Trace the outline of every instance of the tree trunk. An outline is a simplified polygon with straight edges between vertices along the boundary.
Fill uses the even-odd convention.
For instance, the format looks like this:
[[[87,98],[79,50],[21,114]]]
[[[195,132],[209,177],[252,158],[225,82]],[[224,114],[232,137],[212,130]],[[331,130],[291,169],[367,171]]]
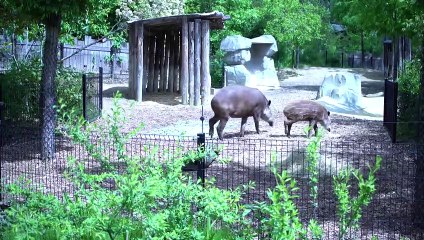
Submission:
[[[299,68],[300,60],[300,48],[301,47],[297,46],[296,51],[296,62],[295,66],[297,66],[294,68],[298,69]]]
[[[417,147],[416,172],[415,183],[415,195],[414,218],[414,222],[415,226],[419,228],[424,229],[424,144],[423,136],[424,132],[424,37],[422,37],[421,42],[421,63],[420,86],[418,104],[418,117],[417,130],[419,145]]]
[[[365,66],[365,56],[364,41],[364,34],[365,33],[361,32],[361,67],[364,68]]]
[[[55,146],[54,132],[56,121],[56,112],[54,108],[55,100],[55,81],[58,58],[58,44],[61,21],[61,16],[59,15],[52,14],[44,19],[46,37],[43,47],[43,55],[42,60],[43,64],[42,71],[42,78],[40,98],[41,102],[42,120],[42,135],[41,156],[43,160],[48,160],[54,158]]]

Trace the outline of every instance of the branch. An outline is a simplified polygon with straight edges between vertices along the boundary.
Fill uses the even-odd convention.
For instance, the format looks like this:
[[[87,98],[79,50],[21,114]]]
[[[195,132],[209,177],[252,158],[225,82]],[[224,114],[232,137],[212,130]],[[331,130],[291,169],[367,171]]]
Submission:
[[[99,39],[94,42],[84,46],[74,52],[68,56],[65,57],[59,60],[58,59],[58,63],[62,63],[66,60],[74,56],[84,50],[90,47],[91,46],[96,44],[102,41],[108,37],[109,36],[115,33],[124,29],[125,28],[118,28],[114,30],[112,30],[104,36],[103,37]],[[119,22],[112,27],[112,29],[117,26]]]

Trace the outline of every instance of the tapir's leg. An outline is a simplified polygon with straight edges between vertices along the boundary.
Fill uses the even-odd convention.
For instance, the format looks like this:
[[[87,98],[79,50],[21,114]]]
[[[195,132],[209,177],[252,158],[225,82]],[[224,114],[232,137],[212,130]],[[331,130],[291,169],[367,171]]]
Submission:
[[[217,129],[218,136],[220,140],[223,140],[223,131],[227,122],[230,119],[228,118],[222,118],[219,123]]]
[[[259,128],[259,117],[257,116],[253,116],[255,125],[255,128],[258,135],[260,133]]]
[[[290,137],[290,133],[291,129],[293,123],[289,123],[288,125],[288,129],[287,136]]]
[[[286,121],[284,121],[284,126],[285,134],[288,136],[289,135],[288,130],[288,125]]]
[[[241,121],[240,137],[243,137],[244,135],[246,125],[247,121],[247,117],[243,117]]]
[[[214,125],[215,125],[218,120],[219,122],[219,120],[215,114],[214,117],[210,118],[209,121],[209,134],[212,139],[214,132]]]
[[[309,122],[308,137],[309,138],[310,138],[312,130],[312,128],[316,125],[316,121],[314,120],[310,120]]]
[[[315,136],[319,135],[318,134],[318,127],[316,122],[314,126],[313,129],[314,127]]]

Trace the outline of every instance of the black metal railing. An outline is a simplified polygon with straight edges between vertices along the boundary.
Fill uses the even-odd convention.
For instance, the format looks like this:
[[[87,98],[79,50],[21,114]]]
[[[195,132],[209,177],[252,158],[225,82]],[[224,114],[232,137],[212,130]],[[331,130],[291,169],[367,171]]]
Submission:
[[[89,121],[93,121],[97,119],[101,116],[103,105],[103,69],[99,66],[99,74],[93,75],[83,74],[82,81],[83,79],[83,116],[85,120]]]
[[[373,164],[377,155],[382,156],[383,164],[377,176],[377,191],[370,205],[363,210],[361,227],[354,235],[360,239],[369,239],[374,235],[382,239],[400,239],[405,236],[414,239],[424,239],[423,233],[414,228],[413,223],[423,218],[415,216],[414,206],[423,206],[423,200],[417,200],[415,192],[418,185],[424,181],[419,173],[420,169],[417,164],[424,148],[416,143],[364,142],[341,142],[323,141],[320,145],[318,205],[317,217],[326,234],[325,239],[331,239],[337,231],[336,199],[333,189],[333,177],[342,170],[351,167],[367,172],[369,164]],[[235,138],[222,141],[215,139],[204,139],[204,135],[191,137],[159,135],[136,135],[126,144],[126,152],[131,157],[147,156],[150,150],[157,149],[158,160],[172,160],[171,156],[179,150],[183,152],[203,145],[209,148],[223,148],[218,156],[232,160],[228,163],[214,162],[206,168],[204,160],[188,174],[192,174],[194,180],[201,178],[209,179],[214,178],[214,184],[221,189],[232,189],[255,181],[255,188],[248,188],[243,196],[242,203],[248,204],[257,201],[268,201],[267,190],[275,186],[275,178],[271,170],[272,165],[277,166],[279,171],[286,170],[297,182],[299,189],[296,193],[299,197],[295,201],[299,210],[300,218],[305,222],[314,217],[312,207],[310,203],[308,162],[306,148],[309,142],[301,140],[280,140]],[[41,142],[39,138],[29,137],[11,143],[6,141],[0,149],[1,169],[1,186],[14,182],[20,177],[30,180],[35,188],[62,198],[64,193],[72,193],[76,190],[74,185],[66,178],[64,173],[67,166],[67,158],[73,157],[84,163],[88,171],[99,171],[99,164],[87,152],[85,148],[62,137],[56,139],[57,146],[54,160],[42,161],[39,152]],[[102,141],[102,151],[113,159],[117,153],[112,148]],[[11,197],[3,191],[3,198],[7,201]],[[357,190],[358,186],[352,183],[352,190]]]
[[[387,79],[385,80],[384,95],[384,107],[383,124],[386,128],[393,143],[397,142],[397,133],[396,135],[397,127],[397,111],[398,87],[398,83]]]

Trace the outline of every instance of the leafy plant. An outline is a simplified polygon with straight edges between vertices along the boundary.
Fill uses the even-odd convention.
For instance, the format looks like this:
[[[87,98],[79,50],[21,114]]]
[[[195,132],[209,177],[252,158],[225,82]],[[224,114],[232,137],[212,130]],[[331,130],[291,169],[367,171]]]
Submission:
[[[6,108],[4,117],[9,120],[16,121],[23,121],[38,122],[40,114],[40,104],[41,76],[40,72],[41,68],[41,63],[40,59],[35,58],[25,61],[19,61],[11,65],[11,69],[2,75],[0,85],[1,85],[3,101],[5,102]],[[56,80],[56,89],[58,101],[63,103],[63,107],[69,112],[74,107],[77,114],[82,114],[82,78],[80,73],[75,72],[69,68],[59,68]]]
[[[363,174],[359,170],[343,169],[338,175],[333,177],[334,187],[334,191],[338,201],[337,210],[337,215],[339,218],[339,239],[345,239],[348,229],[355,229],[359,227],[359,222],[362,216],[362,211],[365,206],[368,206],[376,190],[376,172],[380,169],[382,158],[377,155],[375,165],[369,168],[368,178],[364,178]],[[351,184],[350,186],[351,175],[358,181],[359,189],[357,197],[350,197],[350,192]]]
[[[406,63],[404,69],[401,73],[398,79],[398,91],[399,95],[398,102],[399,127],[399,135],[406,138],[415,137],[417,125],[415,123],[418,119],[419,96],[420,82],[420,73],[421,63],[419,59],[415,59]],[[412,122],[412,124],[408,124],[408,122]]]
[[[315,137],[312,137],[307,147],[307,152],[308,168],[307,166],[309,180],[310,190],[311,203],[313,210],[313,216],[316,220],[318,209],[318,194],[319,172],[319,149],[322,135],[322,131],[319,129],[317,129],[318,133]],[[321,239],[323,234],[322,229],[318,225],[315,220],[311,220],[309,225],[309,229],[314,237],[314,239]],[[305,131],[305,134],[307,134],[309,130],[309,126]]]
[[[8,192],[19,196],[26,201],[20,204],[15,202],[7,213],[7,218],[11,225],[3,228],[2,237],[9,239],[200,239],[252,239],[250,223],[243,214],[244,208],[240,203],[242,188],[231,191],[217,189],[207,180],[204,188],[182,172],[182,167],[187,159],[181,149],[177,149],[172,158],[165,161],[159,161],[159,151],[157,147],[150,149],[146,145],[143,151],[146,157],[131,157],[127,151],[128,141],[140,128],[126,134],[119,132],[126,120],[122,113],[123,109],[118,104],[119,93],[115,98],[112,111],[106,115],[107,120],[104,127],[94,124],[89,124],[80,117],[70,117],[76,112],[64,113],[59,107],[59,113],[66,116],[65,129],[71,139],[84,147],[94,162],[89,166],[100,166],[102,171],[93,173],[84,160],[72,158],[68,160],[66,176],[74,185],[76,189],[73,195],[65,195],[61,201],[52,195],[46,195],[19,184],[8,185]],[[107,154],[106,148],[117,154]]]

